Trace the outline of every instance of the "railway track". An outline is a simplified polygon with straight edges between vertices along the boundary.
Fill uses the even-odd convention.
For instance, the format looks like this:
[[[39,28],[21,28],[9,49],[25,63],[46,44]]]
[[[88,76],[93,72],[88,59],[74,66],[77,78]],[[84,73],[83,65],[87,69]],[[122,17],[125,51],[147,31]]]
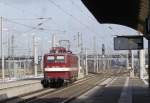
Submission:
[[[36,102],[41,103],[66,103],[73,99],[74,99],[78,96],[79,96],[87,91],[91,89],[95,86],[96,86],[97,82],[99,82],[99,79],[103,81],[104,79],[96,77],[92,78],[86,81],[76,84],[66,88],[60,90],[52,93],[47,94],[43,96],[39,97],[35,99],[33,99],[29,101],[24,101],[22,102],[29,103],[38,103]],[[91,81],[93,82],[88,82]]]
[[[104,75],[95,75],[97,76],[93,77],[81,82],[78,82],[78,83],[67,87],[59,90],[57,90],[53,92],[48,93],[41,96],[39,96],[35,98],[23,100],[18,103],[67,103],[79,96],[91,89],[101,82],[102,82],[109,78],[108,74],[106,78],[104,78]]]
[[[84,78],[81,79],[71,84],[63,86],[64,87],[59,88],[55,89],[57,88],[46,88],[33,92],[22,95],[8,99],[1,102],[2,103],[15,103],[19,102],[28,101],[38,97],[44,95],[58,91],[69,87],[75,85],[76,85],[84,81],[86,81],[90,79],[95,77],[97,75],[91,74],[90,74]]]
[[[91,89],[97,85],[107,80],[108,78],[112,80],[108,82],[111,82],[113,80],[114,76],[112,74],[106,73],[104,74],[97,74],[91,75],[87,77],[77,81],[73,83],[68,85],[69,86],[64,86],[60,88],[55,89],[53,88],[43,89],[43,90],[38,92],[32,93],[25,95],[12,99],[9,100],[4,102],[5,103],[68,103],[73,100],[77,98],[79,96],[83,94]],[[101,86],[106,86],[106,84],[102,84]]]

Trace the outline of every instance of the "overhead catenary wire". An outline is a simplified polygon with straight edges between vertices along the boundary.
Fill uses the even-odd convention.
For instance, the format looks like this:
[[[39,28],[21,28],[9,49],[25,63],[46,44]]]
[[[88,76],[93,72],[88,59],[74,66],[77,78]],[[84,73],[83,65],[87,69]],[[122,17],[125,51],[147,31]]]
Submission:
[[[86,29],[91,31],[93,33],[94,31],[94,34],[99,35],[98,33],[97,33],[93,30],[87,25],[80,20],[76,17],[74,16],[70,13],[64,10],[65,9],[60,6],[61,5],[56,4],[53,0],[46,0],[48,1],[56,7],[65,14],[69,16],[80,24],[82,24]]]
[[[61,6],[57,5],[54,1],[50,0],[47,1],[54,3],[52,4],[54,5],[58,8],[60,9],[65,13],[67,14],[65,15],[68,15],[72,17],[74,19],[79,23],[83,25],[85,25],[83,26],[92,32],[96,34],[99,34],[93,30],[87,25],[80,20],[76,17],[71,14],[66,12]],[[30,20],[33,18],[11,18],[15,20],[15,19],[18,20]],[[14,7],[14,6],[4,2],[0,2],[3,3],[5,5],[9,6],[18,10],[18,8],[16,7]],[[30,26],[31,30],[28,31],[36,30],[35,29],[37,28],[33,27]],[[29,25],[24,24],[26,25],[22,24],[27,27],[28,26],[29,28]],[[42,28],[38,28],[40,29],[36,29],[39,30],[44,30]],[[19,10],[22,10],[20,11],[24,12],[24,10],[20,9]],[[73,1],[74,5],[78,6],[74,3]],[[83,12],[82,9],[81,12]]]
[[[17,20],[17,21],[22,20],[33,20],[31,21],[36,20],[40,20],[49,19],[53,19],[50,17],[46,17],[42,18],[44,17],[32,18],[27,18],[29,17],[25,18],[21,17],[22,18],[15,17],[11,17],[13,18],[9,18],[9,20]],[[19,11],[23,13],[26,11],[24,10],[22,10],[22,9],[15,6],[11,5],[8,3],[1,1],[0,2],[0,3],[9,7],[17,10],[18,11]],[[30,27],[32,26],[28,27],[30,26],[25,24],[21,23],[23,24],[16,22],[16,24],[19,24],[23,26],[24,25],[26,27],[32,28],[24,33],[29,32],[36,29],[36,28],[37,27]],[[29,11],[25,12],[27,13],[34,14]],[[42,30],[44,29],[40,28],[38,29],[36,30]],[[37,26],[40,25],[39,23]],[[36,16],[35,13],[34,15]],[[16,21],[12,21],[14,22]],[[7,17],[7,19],[8,19],[8,18]],[[53,31],[53,30],[52,29],[52,31]],[[55,31],[55,30],[54,29],[54,31]]]
[[[30,20],[28,21],[33,20],[31,21],[35,20],[33,21],[42,20],[52,20],[52,17],[29,17],[31,18],[25,17],[11,17],[13,18],[8,17],[10,18],[6,18],[10,20],[15,20],[19,21],[20,20]]]
[[[5,20],[12,23],[15,23],[15,24],[21,25],[28,28],[37,29],[36,27],[41,26],[44,22],[46,22],[51,19],[45,19],[46,20],[40,23],[37,24],[37,26],[35,27],[34,26],[31,26],[23,23],[20,23],[7,18],[4,18],[4,20]],[[40,18],[36,18],[36,19],[40,19]],[[44,19],[44,18],[43,19]]]
[[[93,21],[96,22],[96,19],[95,19],[88,15],[82,10],[78,4],[73,1],[75,0],[69,0],[81,13],[89,18]]]
[[[34,21],[32,20],[37,20],[50,19],[52,20],[51,17],[44,17],[44,19],[41,15],[41,17],[35,18],[25,17],[27,18],[20,17],[22,18],[14,17],[8,19],[11,20],[17,20],[17,21],[21,20],[22,22],[22,20],[26,21],[30,20]],[[0,1],[0,3],[14,9],[23,13],[26,12],[24,13],[29,13],[33,15],[35,15],[35,17],[37,17],[33,12],[31,13],[30,11],[26,11],[22,9],[12,5],[6,2],[2,1]],[[27,28],[27,26],[30,28],[31,28],[31,29],[24,32],[25,33],[30,32],[36,29],[36,28],[34,27],[30,27],[28,26],[30,25],[22,24],[21,23],[22,27],[24,25],[25,26],[26,25]],[[59,31],[57,30],[46,30],[48,31]],[[37,29],[38,30],[43,30],[42,28],[38,28],[40,29]],[[19,24],[19,23],[18,22],[18,24]],[[45,30],[47,29],[44,29]],[[61,31],[61,30],[60,29],[60,31]]]
[[[88,19],[95,23],[98,23],[96,19],[93,18],[84,12],[81,8],[78,4],[76,4],[78,3],[73,0],[69,0],[72,4],[73,6],[74,4],[74,8],[75,6],[77,10],[81,12],[81,14],[82,14],[87,17],[90,18]]]
[[[94,34],[99,35],[99,33],[98,33],[85,23],[77,17],[76,17],[71,13],[66,11],[63,7],[59,5],[54,1],[50,0],[47,1],[51,2],[52,1],[53,2],[53,6],[54,5],[58,8],[62,10],[62,12],[63,12],[67,15],[69,16],[81,25],[84,25],[82,26],[86,28],[86,29],[90,31]],[[30,30],[25,31],[25,33],[28,32],[30,32],[34,30],[38,30],[53,31],[58,31],[56,30],[48,29],[40,27],[41,24],[40,23],[35,26],[28,25],[23,23],[20,23],[20,25],[22,25],[23,27],[23,25],[28,28],[30,28]],[[17,20],[34,20],[34,17],[33,19],[31,18],[12,18],[11,21],[12,19]],[[76,5],[77,8],[78,5],[74,3],[76,2],[73,2],[74,4],[72,5]],[[81,9],[81,13],[82,11],[86,16],[86,12],[85,14]],[[10,3],[9,5],[11,6]],[[39,20],[41,20],[40,18]],[[104,38],[103,36],[102,38]]]
[[[8,3],[4,2],[4,0],[2,1],[0,1],[0,3],[14,9],[21,12],[22,13],[24,13],[26,11],[22,9],[15,6],[13,6]],[[30,14],[32,13],[32,14],[32,15],[36,16],[36,14],[33,14],[33,13],[33,12],[28,11],[29,15]],[[27,13],[27,12],[26,12],[26,13]]]
[[[21,25],[28,28],[36,29],[36,27],[24,24],[25,23],[20,23],[6,18],[4,18],[6,21],[20,25]]]
[[[44,19],[46,20],[42,22],[37,24],[36,26],[32,26],[22,23],[18,22],[5,18],[3,18],[7,21],[18,25],[21,25],[27,28],[29,28],[31,29],[26,31],[23,33],[31,32],[29,31],[35,30],[39,30],[52,31],[58,31],[57,29],[48,29],[40,27],[40,26],[46,22],[46,24],[49,19]],[[37,19],[41,19],[43,18],[39,18]],[[59,32],[60,31],[62,30],[59,30]],[[51,20],[51,19],[50,18],[50,20]],[[64,32],[64,31],[63,30],[63,32]]]

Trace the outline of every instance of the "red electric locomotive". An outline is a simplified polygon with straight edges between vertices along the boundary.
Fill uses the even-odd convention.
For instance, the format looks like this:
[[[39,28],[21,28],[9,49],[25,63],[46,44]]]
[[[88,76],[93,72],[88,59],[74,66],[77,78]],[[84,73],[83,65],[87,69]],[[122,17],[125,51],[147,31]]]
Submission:
[[[50,53],[44,55],[43,65],[44,69],[43,71],[44,73],[44,78],[41,82],[43,86],[44,87],[48,87],[54,85],[60,86],[64,84],[64,82],[70,82],[76,80],[78,76],[78,59],[76,55],[72,54],[72,52],[71,51],[67,51],[64,47],[53,47],[50,51]]]

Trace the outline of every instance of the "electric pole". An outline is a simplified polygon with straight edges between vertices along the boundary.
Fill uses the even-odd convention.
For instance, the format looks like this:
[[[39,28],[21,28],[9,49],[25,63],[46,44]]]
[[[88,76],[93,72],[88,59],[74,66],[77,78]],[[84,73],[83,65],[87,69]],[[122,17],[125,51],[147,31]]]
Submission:
[[[14,73],[13,76],[16,77],[16,69],[14,63],[14,35],[12,35],[11,38],[11,52],[12,64],[13,67],[12,68]]]
[[[37,39],[34,35],[33,38],[33,50],[34,64],[34,75],[37,76],[37,68],[38,60],[37,47],[38,44]]]
[[[96,39],[94,35],[93,40],[93,53],[94,65],[94,72],[96,72],[96,67],[95,69],[96,65]]]
[[[54,33],[52,36],[52,47],[56,47],[56,35]]]
[[[4,60],[3,47],[3,18],[1,16],[0,20],[1,18],[1,57],[2,71],[2,79],[4,82],[5,77],[4,64]]]
[[[82,73],[80,71],[81,68],[80,63],[80,33],[78,31],[77,37],[77,41],[78,53],[78,66],[79,70],[78,74]]]
[[[96,53],[96,71],[98,74],[99,70],[99,56],[97,51]]]
[[[102,67],[104,71],[105,69],[105,59],[104,61],[105,55],[105,46],[106,45],[102,44]]]
[[[84,74],[88,75],[88,66],[87,61],[88,63],[87,56],[87,48],[85,48],[85,67],[86,73]]]
[[[12,74],[11,76],[10,64],[10,59],[11,61],[10,54],[10,38],[8,38],[8,66],[9,78],[11,78]]]

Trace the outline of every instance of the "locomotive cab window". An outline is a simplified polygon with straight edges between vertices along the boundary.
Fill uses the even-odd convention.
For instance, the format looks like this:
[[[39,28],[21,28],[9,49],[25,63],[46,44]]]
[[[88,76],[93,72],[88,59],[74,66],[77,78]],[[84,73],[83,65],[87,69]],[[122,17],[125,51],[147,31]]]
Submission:
[[[63,56],[57,56],[56,59],[57,62],[64,62],[65,61],[65,57]]]
[[[47,59],[48,62],[54,62],[55,58],[54,56],[48,56]]]

